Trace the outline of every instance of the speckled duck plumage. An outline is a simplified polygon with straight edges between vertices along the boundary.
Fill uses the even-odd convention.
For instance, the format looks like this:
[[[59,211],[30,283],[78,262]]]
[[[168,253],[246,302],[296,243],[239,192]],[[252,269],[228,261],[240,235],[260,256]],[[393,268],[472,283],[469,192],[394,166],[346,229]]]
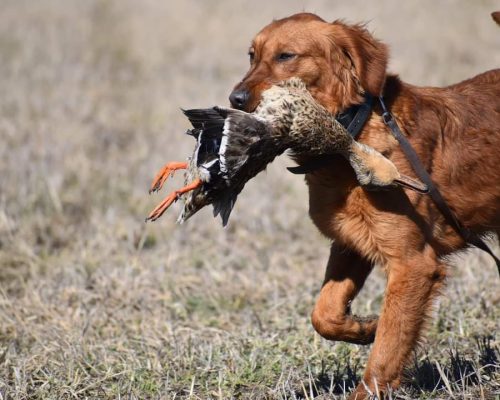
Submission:
[[[179,217],[179,222],[183,222],[206,205],[213,204],[215,215],[220,215],[224,226],[228,220],[237,197],[246,183],[261,171],[278,156],[289,148],[294,155],[309,155],[341,154],[349,160],[361,185],[382,188],[399,184],[420,191],[426,190],[424,185],[400,174],[392,162],[370,147],[355,141],[342,125],[323,107],[315,101],[300,78],[293,78],[273,86],[263,92],[261,101],[254,113],[248,113],[238,110],[220,107],[183,111],[194,127],[187,132],[198,140],[195,149],[186,166],[186,187],[173,193],[150,214],[148,220],[156,220],[178,196],[184,199],[184,207]],[[176,168],[167,168],[168,163],[156,177],[152,186],[153,191],[160,189],[166,179]]]

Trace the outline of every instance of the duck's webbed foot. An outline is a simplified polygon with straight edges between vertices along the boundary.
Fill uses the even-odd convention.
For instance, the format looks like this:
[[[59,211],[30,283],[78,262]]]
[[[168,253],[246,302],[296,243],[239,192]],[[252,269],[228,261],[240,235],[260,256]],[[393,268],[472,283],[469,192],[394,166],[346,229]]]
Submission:
[[[199,179],[193,180],[193,182],[186,186],[171,193],[159,204],[154,209],[149,215],[146,219],[146,221],[154,221],[161,217],[161,216],[170,206],[173,203],[183,194],[193,190],[197,188],[202,185],[202,181]]]
[[[157,174],[152,183],[150,188],[149,193],[155,192],[160,190],[165,182],[169,176],[173,176],[176,170],[183,169],[188,169],[188,162],[170,162],[165,165],[162,168]]]
[[[355,141],[348,156],[349,161],[355,172],[359,183],[365,188],[375,190],[380,190],[389,189],[395,186],[403,186],[421,193],[427,193],[428,189],[426,185],[416,180],[404,175],[400,174],[398,170],[394,164],[375,149]]]

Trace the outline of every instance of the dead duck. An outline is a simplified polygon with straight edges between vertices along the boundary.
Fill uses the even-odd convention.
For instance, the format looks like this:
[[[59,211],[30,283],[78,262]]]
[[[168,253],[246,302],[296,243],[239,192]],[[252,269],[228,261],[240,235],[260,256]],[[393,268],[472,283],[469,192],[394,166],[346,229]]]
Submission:
[[[212,203],[215,216],[220,215],[224,226],[226,225],[238,195],[249,180],[265,169],[268,164],[287,149],[286,143],[270,133],[268,123],[255,115],[228,108],[215,107],[207,109],[182,110],[194,127],[186,132],[196,138],[197,142],[192,156],[185,162],[169,162],[158,172],[150,188],[150,193],[160,190],[168,177],[174,174],[176,170],[185,169],[185,186],[169,194],[150,214],[146,220],[154,221],[160,217],[170,205],[180,197],[184,198],[184,207],[177,221],[182,223],[203,207]]]
[[[264,92],[260,103],[254,113],[247,113],[239,110],[220,107],[184,111],[194,128],[187,132],[197,138],[197,143],[193,156],[186,163],[169,163],[162,168],[153,181],[150,192],[160,190],[166,180],[176,169],[186,169],[186,186],[170,194],[149,215],[146,220],[155,221],[175,201],[182,196],[186,202],[178,222],[184,221],[206,205],[213,204],[215,217],[219,213],[225,226],[237,197],[247,182],[264,169],[277,156],[289,149],[295,154],[315,155],[342,154],[349,161],[361,186],[381,189],[399,185],[421,192],[426,192],[426,186],[419,182],[400,173],[391,161],[372,148],[355,141],[342,125],[328,111],[315,101],[300,78],[293,78],[273,86]]]

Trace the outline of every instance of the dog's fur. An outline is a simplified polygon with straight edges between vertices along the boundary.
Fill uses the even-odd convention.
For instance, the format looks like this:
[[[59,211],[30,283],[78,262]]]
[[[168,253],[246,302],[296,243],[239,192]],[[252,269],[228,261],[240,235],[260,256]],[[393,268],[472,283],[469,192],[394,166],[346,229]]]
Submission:
[[[500,231],[500,173],[498,151],[500,147],[500,70],[489,71],[466,81],[444,88],[418,87],[402,82],[396,75],[387,75],[388,49],[361,25],[349,25],[339,21],[328,23],[313,14],[303,13],[270,23],[253,40],[250,51],[253,55],[249,71],[234,91],[246,92],[247,100],[238,107],[251,112],[258,105],[261,92],[277,82],[295,76],[304,80],[315,99],[330,111],[336,113],[362,101],[365,91],[375,96],[383,94],[386,103],[455,214],[463,224],[479,234]],[[365,191],[357,184],[353,171],[342,157],[332,157],[331,164],[306,176],[310,198],[310,216],[321,232],[333,240],[324,283],[312,316],[313,326],[324,338],[362,344],[374,342],[363,379],[373,392],[375,379],[380,389],[399,386],[404,365],[416,344],[434,299],[442,287],[447,272],[442,257],[465,247],[464,241],[445,221],[429,197],[402,189],[380,192]],[[382,264],[387,274],[387,287],[380,317],[358,317],[350,314],[350,303],[362,287],[374,264]],[[412,176],[413,171],[398,145],[381,119],[381,110],[377,104],[359,137],[360,141],[375,148],[391,159],[402,173]],[[351,398],[364,399],[367,391],[361,383]],[[308,160],[296,159],[300,165]]]

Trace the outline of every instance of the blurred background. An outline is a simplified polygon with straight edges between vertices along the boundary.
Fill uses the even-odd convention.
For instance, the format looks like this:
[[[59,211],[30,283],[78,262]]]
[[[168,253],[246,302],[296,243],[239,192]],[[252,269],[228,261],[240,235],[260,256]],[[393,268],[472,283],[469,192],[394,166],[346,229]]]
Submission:
[[[340,18],[354,22],[368,22],[368,29],[391,47],[390,71],[399,73],[403,80],[420,85],[448,85],[500,65],[500,31],[489,15],[500,8],[498,1],[297,1],[107,0],[0,0],[0,398],[330,398],[331,394],[340,397],[359,379],[369,348],[323,341],[310,326],[309,316],[322,281],[330,243],[319,235],[307,216],[307,195],[303,178],[286,173],[291,161],[282,157],[244,188],[226,229],[205,209],[182,226],[174,224],[181,204],[174,205],[156,224],[144,224],[144,218],[165,193],[183,182],[180,173],[160,195],[147,195],[150,180],[166,161],[186,159],[195,142],[183,133],[189,125],[178,109],[228,104],[227,95],[248,69],[247,49],[253,35],[272,20],[302,11],[315,12],[328,21]],[[471,250],[466,257],[453,258],[449,285],[437,306],[427,339],[415,359],[409,383],[402,390],[408,398],[463,398],[489,398],[499,391],[499,292],[495,266],[488,256]],[[356,312],[366,314],[378,312],[386,279],[377,269],[353,307]]]

